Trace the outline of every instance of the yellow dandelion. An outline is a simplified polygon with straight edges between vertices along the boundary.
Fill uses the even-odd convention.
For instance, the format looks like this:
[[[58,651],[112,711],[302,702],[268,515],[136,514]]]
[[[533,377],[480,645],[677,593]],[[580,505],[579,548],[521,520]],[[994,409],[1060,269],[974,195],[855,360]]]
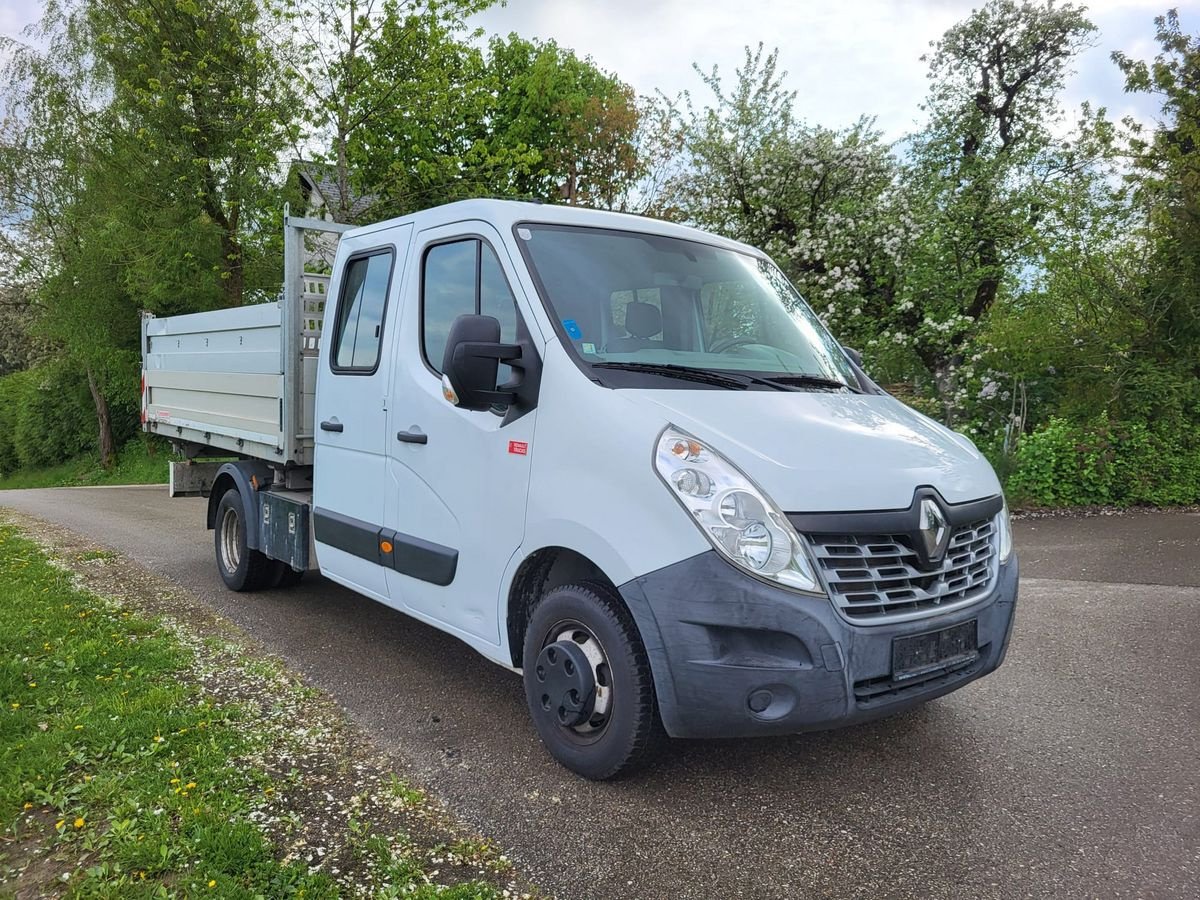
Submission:
[[[36,681],[32,681],[27,685],[31,688],[35,688],[37,687],[37,683]]]
[[[215,888],[215,887],[217,883],[215,879],[208,881],[208,886],[210,889]]]
[[[194,789],[198,786],[194,782],[190,782],[185,785],[185,788],[189,790]]]
[[[21,704],[18,702],[14,702],[10,704],[11,708],[11,709],[16,710],[20,708]]]
[[[63,829],[65,824],[64,820],[59,820],[55,825],[55,829],[59,831]]]
[[[174,778],[170,780],[170,784],[176,784],[180,783],[180,779],[176,778]]]
[[[76,829],[80,829],[84,827],[86,823],[84,817],[77,817],[74,821],[74,826]]]
[[[74,726],[74,730],[83,730],[84,726],[82,724],[78,724]]]
[[[23,806],[24,810],[28,810],[33,808],[33,804],[30,802],[26,802]]]

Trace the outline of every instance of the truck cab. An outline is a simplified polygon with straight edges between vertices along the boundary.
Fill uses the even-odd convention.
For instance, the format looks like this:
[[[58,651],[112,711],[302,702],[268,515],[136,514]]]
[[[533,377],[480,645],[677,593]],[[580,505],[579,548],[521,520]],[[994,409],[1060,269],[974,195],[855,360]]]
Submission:
[[[234,590],[295,581],[306,568],[447,632],[523,678],[532,721],[551,755],[586,778],[609,779],[644,760],[662,735],[697,738],[783,734],[835,727],[888,715],[952,691],[998,668],[1008,647],[1017,595],[1017,563],[1000,483],[974,444],[883,392],[826,329],[772,261],[755,248],[686,227],[628,215],[498,200],[472,200],[341,233],[331,275],[323,285],[318,342],[297,346],[304,278],[293,258],[277,314],[279,341],[278,385],[280,439],[261,422],[250,446],[217,413],[237,384],[197,397],[216,373],[182,347],[216,321],[150,320],[144,327],[146,428],[176,440],[190,457],[235,452],[232,462],[181,464],[177,481],[207,493],[219,572]]]

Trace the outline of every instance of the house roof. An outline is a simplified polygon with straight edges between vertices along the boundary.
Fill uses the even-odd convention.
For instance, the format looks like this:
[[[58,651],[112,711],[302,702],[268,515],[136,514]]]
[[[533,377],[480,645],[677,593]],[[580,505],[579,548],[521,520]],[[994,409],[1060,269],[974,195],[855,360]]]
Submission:
[[[340,210],[342,206],[342,193],[339,186],[336,166],[331,164],[302,160],[297,160],[292,164],[297,168],[299,176],[309,189],[318,192],[330,210]],[[355,219],[364,213],[379,199],[377,194],[371,193],[355,196],[351,185],[351,196],[347,208],[349,217]]]

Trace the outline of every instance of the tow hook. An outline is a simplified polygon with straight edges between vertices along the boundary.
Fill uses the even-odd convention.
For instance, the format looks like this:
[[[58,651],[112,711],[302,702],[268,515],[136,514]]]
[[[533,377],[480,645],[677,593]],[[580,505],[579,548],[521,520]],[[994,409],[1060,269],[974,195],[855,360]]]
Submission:
[[[561,640],[544,647],[537,658],[535,669],[535,678],[541,690],[541,706],[544,711],[553,715],[561,726],[571,728],[584,724],[591,718],[595,704],[595,680],[589,660],[581,647],[573,641]]]

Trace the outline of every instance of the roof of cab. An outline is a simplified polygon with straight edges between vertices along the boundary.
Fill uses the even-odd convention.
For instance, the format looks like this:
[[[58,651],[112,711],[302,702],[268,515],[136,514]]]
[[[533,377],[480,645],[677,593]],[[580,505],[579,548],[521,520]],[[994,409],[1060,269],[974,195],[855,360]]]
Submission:
[[[570,225],[655,234],[706,243],[756,255],[763,255],[757,248],[698,229],[631,213],[596,210],[581,207],[499,199],[471,199],[451,203],[347,231],[343,237],[350,239],[400,225],[412,224],[419,230],[475,220],[489,223],[503,233],[519,223]]]

